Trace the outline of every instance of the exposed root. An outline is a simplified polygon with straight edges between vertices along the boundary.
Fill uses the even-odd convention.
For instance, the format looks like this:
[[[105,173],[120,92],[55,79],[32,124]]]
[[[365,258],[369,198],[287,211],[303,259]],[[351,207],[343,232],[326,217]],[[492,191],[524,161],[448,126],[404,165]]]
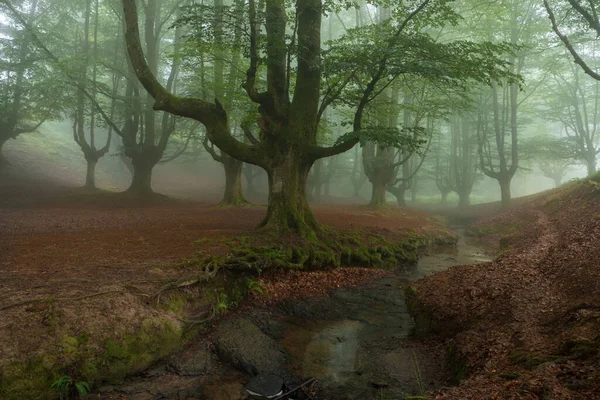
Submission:
[[[215,262],[211,262],[206,265],[203,272],[199,274],[192,274],[183,276],[169,282],[156,291],[151,297],[151,300],[155,300],[157,307],[160,303],[161,297],[165,292],[195,285],[201,282],[207,281],[215,277],[219,271],[219,267]]]
[[[189,319],[179,318],[179,320],[187,325],[183,331],[183,333],[187,332],[193,327],[197,325],[202,325],[214,319],[216,315],[216,311],[215,306],[211,304],[209,311],[202,312],[193,319]]]

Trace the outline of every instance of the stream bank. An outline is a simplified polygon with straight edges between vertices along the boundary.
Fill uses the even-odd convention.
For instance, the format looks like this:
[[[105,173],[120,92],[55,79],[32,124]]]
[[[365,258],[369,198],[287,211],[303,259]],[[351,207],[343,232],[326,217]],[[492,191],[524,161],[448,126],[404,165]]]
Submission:
[[[243,399],[248,395],[243,388],[253,374],[278,374],[289,387],[294,387],[310,378],[317,378],[308,390],[315,399],[404,399],[448,384],[450,377],[446,350],[441,341],[414,341],[410,336],[414,326],[406,305],[405,290],[412,281],[435,273],[455,265],[471,264],[489,260],[482,249],[466,241],[460,229],[460,240],[456,246],[441,246],[429,249],[416,264],[397,268],[384,275],[355,286],[331,291],[327,296],[291,299],[265,309],[240,310],[219,323],[208,339],[192,343],[181,352],[168,358],[143,374],[129,379],[121,385],[100,387],[98,397],[104,399],[156,400],[161,399]],[[296,393],[294,398],[309,398]]]

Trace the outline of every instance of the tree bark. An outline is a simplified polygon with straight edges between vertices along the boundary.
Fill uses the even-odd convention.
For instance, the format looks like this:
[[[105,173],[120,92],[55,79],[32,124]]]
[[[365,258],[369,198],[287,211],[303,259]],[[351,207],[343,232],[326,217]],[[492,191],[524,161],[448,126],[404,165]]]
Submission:
[[[459,199],[458,208],[460,209],[464,209],[469,207],[471,203],[470,202],[470,191],[463,190],[458,192]]]
[[[153,167],[157,164],[148,158],[145,154],[141,154],[132,158],[133,170],[133,176],[131,184],[127,191],[128,192],[140,196],[150,195],[154,194],[151,186]]]
[[[511,190],[510,186],[511,180],[510,178],[506,179],[501,179],[498,180],[498,181],[500,185],[501,195],[501,203],[503,207],[506,207],[510,205],[511,201]]]
[[[235,159],[222,153],[223,164],[225,172],[225,187],[224,196],[220,204],[222,206],[241,206],[248,203],[243,196],[242,185],[242,174],[243,162]]]
[[[593,154],[588,155],[585,160],[588,172],[588,176],[592,175],[597,171],[596,164],[596,157],[595,152],[594,150]]]
[[[372,181],[372,194],[369,206],[374,207],[382,207],[386,205],[386,194],[387,190],[388,180],[384,179],[377,179],[381,177],[376,177]]]
[[[301,160],[291,151],[283,157],[283,162],[268,170],[269,196],[267,214],[259,226],[263,228],[273,228],[277,230],[290,231],[298,234],[303,237],[314,237],[315,233],[320,227],[309,207],[306,195],[306,184],[311,165]]]
[[[96,166],[98,161],[96,158],[90,157],[86,157],[87,168],[86,173],[86,179],[84,187],[88,189],[94,189],[96,188],[95,179],[95,174]]]

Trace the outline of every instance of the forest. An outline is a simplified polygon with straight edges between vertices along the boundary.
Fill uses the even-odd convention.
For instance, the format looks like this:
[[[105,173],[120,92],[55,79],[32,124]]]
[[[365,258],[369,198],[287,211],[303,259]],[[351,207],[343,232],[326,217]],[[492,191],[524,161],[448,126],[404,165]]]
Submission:
[[[600,399],[600,53],[600,3],[589,0],[0,0],[0,399],[413,399]]]

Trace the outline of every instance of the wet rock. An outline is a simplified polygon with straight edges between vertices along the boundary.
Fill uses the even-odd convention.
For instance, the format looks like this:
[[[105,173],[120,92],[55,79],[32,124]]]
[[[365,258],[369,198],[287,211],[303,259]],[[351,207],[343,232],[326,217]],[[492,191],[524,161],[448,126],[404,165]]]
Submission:
[[[226,321],[221,324],[216,333],[216,350],[220,359],[252,375],[265,374],[272,374],[282,371],[286,362],[286,356],[282,348],[271,338],[265,334],[255,325],[251,322],[245,319],[238,319],[236,320]]]
[[[186,376],[197,376],[205,374],[210,371],[212,364],[212,358],[213,356],[209,351],[201,349],[196,349],[188,354],[179,355],[177,359],[173,360],[171,364],[174,369],[179,375]]]
[[[265,322],[265,333],[271,337],[277,340],[282,338],[283,336],[284,329],[285,329],[283,324],[277,321],[270,319]]]
[[[264,399],[269,399],[277,396],[281,394],[284,382],[279,376],[268,374],[263,375],[259,375],[251,379],[244,387],[253,398]]]

